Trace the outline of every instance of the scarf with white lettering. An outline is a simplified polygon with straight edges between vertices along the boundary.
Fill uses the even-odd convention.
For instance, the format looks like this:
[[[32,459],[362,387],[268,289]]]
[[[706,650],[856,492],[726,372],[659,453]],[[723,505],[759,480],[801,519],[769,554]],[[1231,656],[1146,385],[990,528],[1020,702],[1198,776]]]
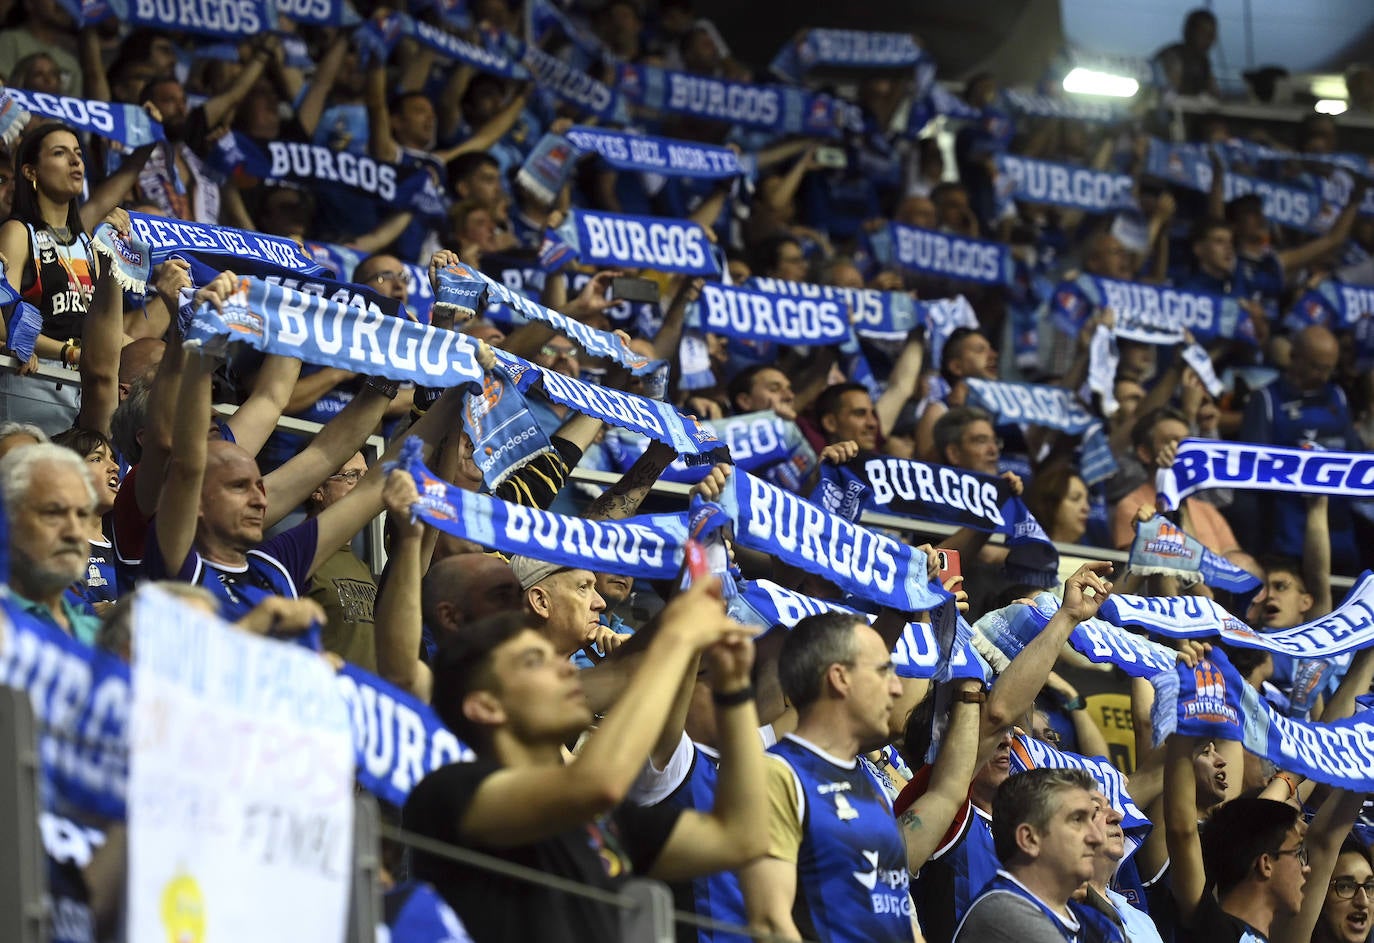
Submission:
[[[1369,453],[1313,450],[1217,440],[1188,438],[1180,442],[1173,466],[1157,473],[1156,487],[1171,508],[1177,508],[1182,500],[1199,491],[1216,488],[1339,496],[1366,500],[1374,498],[1374,456]]]
[[[783,420],[770,410],[701,421],[703,427],[712,431],[728,448],[731,460],[736,467],[755,474],[786,490],[797,492],[816,466],[816,454],[795,422]],[[603,437],[601,445],[614,470],[627,471],[646,449],[649,439],[645,436],[612,427]],[[662,480],[696,483],[709,473],[711,467],[699,464],[689,465],[680,457],[665,470]]]
[[[1115,665],[1132,677],[1149,678],[1163,671],[1171,670],[1176,662],[1176,650],[1098,618],[1081,622],[1070,634],[1069,643],[1078,652],[1094,663]],[[991,638],[1008,657],[1012,657],[1046,626],[1060,606],[1060,601],[1049,593],[1036,595],[1034,606],[1014,605],[999,611],[1004,618],[993,626],[999,632]],[[983,619],[977,626],[983,627]]]
[[[508,35],[502,38],[506,47],[510,49],[514,60],[521,64],[541,90],[574,107],[584,114],[589,114],[608,122],[620,124],[627,122],[629,115],[627,104],[619,87],[610,87],[588,74],[538,47]]]
[[[810,29],[785,44],[770,65],[770,70],[786,80],[800,85],[807,72],[819,68],[896,69],[914,67],[929,57],[909,33],[830,29]]]
[[[925,557],[903,543],[859,525],[740,470],[730,475],[719,502],[736,521],[736,543],[769,554],[788,564],[820,576],[860,598],[904,612],[926,611],[951,597],[936,582],[927,580]]]
[[[480,271],[459,263],[437,270],[438,287],[435,307],[451,307],[466,318],[472,316],[477,303],[484,295],[488,303],[505,304],[529,321],[542,323],[578,343],[589,356],[608,359],[626,368],[633,375],[644,379],[646,391],[651,399],[662,399],[666,392],[669,365],[666,361],[647,359],[633,351],[619,335],[595,328],[548,308]]]
[[[5,87],[0,90],[0,136],[3,136],[3,123],[11,118],[22,124],[22,112],[53,119],[69,125],[81,132],[94,134],[134,149],[166,139],[161,125],[138,106],[72,97]]]
[[[510,378],[504,366],[498,362],[485,374],[481,393],[467,393],[463,410],[463,424],[473,444],[472,459],[482,474],[484,485],[488,491],[494,491],[513,473],[536,458],[555,451],[548,437],[530,411],[522,393]]]
[[[47,787],[62,800],[98,816],[120,820],[125,816],[129,749],[127,724],[131,705],[130,666],[111,653],[88,646],[19,610],[13,603],[4,603],[8,623],[0,637],[0,683],[28,691],[39,729],[39,757]],[[440,723],[430,706],[353,665],[346,665],[338,675],[338,687],[352,720],[359,782],[377,797],[401,806],[412,787],[430,772],[446,764],[472,758],[473,753]]]
[[[574,209],[557,229],[546,230],[540,253],[541,266],[546,271],[556,271],[573,259],[603,267],[646,268],[660,271],[720,277],[722,271],[719,259],[703,227],[691,222],[662,217],[644,217]]]
[[[742,83],[644,65],[621,64],[618,68],[617,89],[631,102],[662,112],[680,114],[783,134],[802,134],[814,136],[835,136],[842,128],[862,130],[861,118],[856,107],[831,96],[789,86]]]
[[[1071,391],[1049,385],[1003,382],[971,378],[965,381],[969,388],[969,403],[992,413],[996,424],[1036,425],[1056,430],[1070,436],[1083,436],[1081,471],[1085,482],[1091,485],[1110,477],[1117,469],[1101,421],[1086,409],[1081,402]]]
[[[99,14],[83,5],[85,23],[93,23],[112,18],[129,27],[172,32],[183,32],[229,39],[240,39],[277,31],[277,0],[199,0],[195,3],[175,2],[168,0],[105,0],[95,8],[104,11]]]
[[[442,188],[425,169],[406,169],[399,165],[377,161],[366,155],[332,150],[322,145],[293,141],[273,140],[266,143],[265,150],[246,135],[230,132],[219,138],[207,161],[225,175],[239,172],[262,181],[288,181],[312,188],[319,185],[343,186],[399,209],[408,210],[420,217],[432,220],[445,217],[449,201]]]
[[[1289,655],[1296,658],[1327,658],[1358,650],[1374,643],[1374,575],[1366,570],[1337,609],[1324,617],[1293,627],[1257,633],[1214,601],[1204,597],[1149,597],[1115,594],[1103,602],[1099,617],[1120,626],[1137,626],[1158,634],[1176,638],[1220,636],[1228,644]]]
[[[644,434],[674,447],[690,463],[714,463],[723,444],[695,418],[684,415],[666,403],[607,387],[594,385],[547,370],[504,351],[496,350],[497,358],[506,365],[511,376],[523,393],[537,384],[549,399],[586,415],[595,417],[617,427]]]
[[[1308,289],[1299,297],[1284,322],[1290,330],[1296,331],[1313,324],[1324,326],[1334,331],[1349,329],[1374,312],[1374,285],[1363,285],[1351,284],[1335,278],[1325,278],[1313,288]]]
[[[527,6],[529,13],[529,25],[533,40],[542,47],[553,34],[557,30],[586,56],[592,60],[601,61],[612,57],[602,41],[591,31],[559,9],[557,5],[549,0],[530,0]]]
[[[1013,280],[1014,264],[1009,248],[1003,244],[986,240],[957,236],[937,231],[893,223],[870,236],[874,257],[886,265],[896,265],[919,274],[1005,287]]]
[[[323,274],[323,268],[290,239],[223,226],[216,226],[130,212],[133,236],[151,246],[153,265],[159,264],[176,252],[208,252],[272,264],[306,274]]]
[[[768,293],[708,282],[704,285],[695,309],[698,326],[707,333],[749,340],[770,341],[797,346],[824,346],[844,343],[850,336],[849,309],[842,299],[834,298],[809,299]]]
[[[91,238],[93,249],[106,258],[105,273],[114,279],[122,290],[140,295],[145,293],[152,269],[152,256],[151,247],[131,233],[127,236],[122,235],[110,225],[102,222],[95,230]]]
[[[206,302],[195,311],[186,336],[186,347],[220,355],[230,343],[245,343],[260,351],[293,357],[318,366],[329,366],[437,388],[464,386],[480,391],[484,375],[476,360],[476,345],[470,337],[360,308],[356,308],[257,279],[241,278],[237,290],[224,301],[221,311]]]
[[[1022,735],[1014,738],[1010,753],[1011,771],[1013,775],[1039,768],[1065,768],[1085,770],[1093,776],[1114,811],[1122,817],[1121,826],[1126,836],[1126,851],[1123,862],[1146,841],[1153,824],[1148,817],[1134,802],[1128,791],[1125,776],[1104,757],[1090,758],[1072,752],[1059,750],[1051,744]]]
[[[1014,496],[1006,480],[958,468],[862,452],[856,459],[842,465],[820,464],[820,480],[810,500],[847,520],[856,520],[865,509],[1006,535],[1010,552],[1006,567],[1019,579],[1045,586],[1057,584],[1058,551],[1020,497]]]
[[[673,579],[678,575],[688,534],[686,513],[643,515],[616,521],[592,521],[577,517],[569,517],[468,492],[440,479],[421,462],[418,439],[404,443],[397,464],[414,478],[420,497],[411,512],[434,528],[508,554],[528,556],[566,566],[653,579]]]
[[[754,276],[744,283],[744,288],[768,294],[819,301],[834,300],[847,306],[847,316],[858,334],[868,337],[905,341],[910,332],[927,324],[926,307],[945,301],[919,302],[908,292],[844,288],[835,286]]]
[[[1298,773],[1320,783],[1361,793],[1374,790],[1374,715],[1367,710],[1345,719],[1321,724],[1284,717],[1268,704],[1254,688],[1245,683],[1222,651],[1215,649],[1193,669],[1181,664],[1150,679],[1157,693],[1151,716],[1156,745],[1172,734],[1240,741],[1247,751],[1271,761],[1280,769]]]
[[[1009,196],[1016,201],[1060,206],[1093,214],[1104,214],[1135,207],[1134,180],[1130,175],[1105,172],[1090,168],[999,153],[996,159],[999,176],[1009,183]]]
[[[1252,592],[1262,584],[1258,578],[1205,547],[1202,543],[1162,516],[1157,515],[1149,520],[1137,524],[1135,537],[1130,551],[1129,568],[1144,575],[1165,575],[1178,577],[1186,581],[1202,580],[1206,585],[1236,593]]]
[[[1111,308],[1120,326],[1116,337],[1152,343],[1177,343],[1186,327],[1200,341],[1239,338],[1254,344],[1254,326],[1236,299],[1208,293],[1109,279],[1083,274],[1073,281],[1062,283],[1057,287],[1051,310],[1056,326],[1070,336],[1076,335],[1095,308]]]
[[[1115,120],[1120,112],[1120,106],[1111,102],[1097,102],[1074,98],[1049,96],[1018,89],[1004,89],[1001,95],[1003,103],[1013,111],[1027,116],[1061,118],[1100,122]]]

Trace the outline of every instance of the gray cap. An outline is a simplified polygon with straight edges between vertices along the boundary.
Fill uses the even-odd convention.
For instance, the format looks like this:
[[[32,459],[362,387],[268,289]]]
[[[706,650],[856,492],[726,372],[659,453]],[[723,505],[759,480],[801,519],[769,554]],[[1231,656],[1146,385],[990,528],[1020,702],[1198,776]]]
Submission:
[[[510,558],[510,566],[520,584],[522,592],[532,587],[558,572],[572,569],[572,567],[525,556],[515,555]]]

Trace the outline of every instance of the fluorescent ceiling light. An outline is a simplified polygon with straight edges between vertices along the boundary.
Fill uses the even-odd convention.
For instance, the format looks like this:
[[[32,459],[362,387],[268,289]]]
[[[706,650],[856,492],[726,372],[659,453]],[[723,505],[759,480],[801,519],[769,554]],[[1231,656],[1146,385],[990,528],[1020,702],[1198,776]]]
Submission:
[[[1348,97],[1348,91],[1343,75],[1323,75],[1313,77],[1310,84],[1310,91],[1317,99],[1344,99]]]
[[[1134,97],[1139,89],[1139,84],[1134,78],[1078,67],[1067,74],[1063,81],[1063,88],[1068,92],[1080,94],[1124,98]]]
[[[1347,111],[1348,105],[1346,101],[1338,99],[1321,99],[1316,102],[1314,107],[1316,112],[1332,116],[1339,115]]]

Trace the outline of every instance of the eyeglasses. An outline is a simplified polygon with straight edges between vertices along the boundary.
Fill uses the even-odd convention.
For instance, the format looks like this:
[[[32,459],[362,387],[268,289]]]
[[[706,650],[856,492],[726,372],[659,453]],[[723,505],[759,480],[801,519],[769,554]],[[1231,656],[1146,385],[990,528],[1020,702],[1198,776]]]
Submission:
[[[346,482],[350,485],[356,485],[367,472],[355,468],[328,476],[328,481],[339,481]]]
[[[1271,853],[1275,856],[1282,856],[1291,854],[1295,856],[1301,866],[1307,866],[1308,862],[1308,851],[1304,843],[1301,843],[1293,849],[1278,849]]]
[[[1338,879],[1330,882],[1329,886],[1334,890],[1337,897],[1343,900],[1353,899],[1357,890],[1363,890],[1367,899],[1374,900],[1374,880],[1358,883],[1350,879]]]
[[[1038,733],[1034,734],[1034,738],[1041,741],[1053,745],[1058,745],[1061,741],[1061,737],[1058,731],[1052,728],[1048,728]]]
[[[575,348],[561,348],[550,345],[546,345],[541,348],[541,355],[554,359],[563,358],[575,360],[579,359],[579,354]]]
[[[406,273],[402,271],[380,271],[371,276],[369,280],[381,283],[385,282],[394,283],[403,283],[406,279]]]

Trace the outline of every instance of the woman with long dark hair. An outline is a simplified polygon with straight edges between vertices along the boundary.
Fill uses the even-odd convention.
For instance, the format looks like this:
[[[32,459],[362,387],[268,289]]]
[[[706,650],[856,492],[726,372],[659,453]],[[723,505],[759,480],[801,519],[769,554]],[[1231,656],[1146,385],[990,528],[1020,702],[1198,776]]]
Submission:
[[[55,121],[31,125],[20,142],[14,158],[16,181],[11,218],[0,226],[0,250],[9,284],[41,314],[41,330],[28,363],[20,367],[20,378],[0,373],[0,420],[30,421],[51,434],[72,425],[76,416],[80,382],[60,383],[26,377],[42,362],[74,369],[80,365],[82,325],[94,291],[98,268],[88,233],[130,189],[152,146],[141,148],[129,157],[119,171],[91,190],[91,200],[80,202],[87,178],[80,142],[73,128]],[[7,315],[5,337],[9,338],[11,312]]]

